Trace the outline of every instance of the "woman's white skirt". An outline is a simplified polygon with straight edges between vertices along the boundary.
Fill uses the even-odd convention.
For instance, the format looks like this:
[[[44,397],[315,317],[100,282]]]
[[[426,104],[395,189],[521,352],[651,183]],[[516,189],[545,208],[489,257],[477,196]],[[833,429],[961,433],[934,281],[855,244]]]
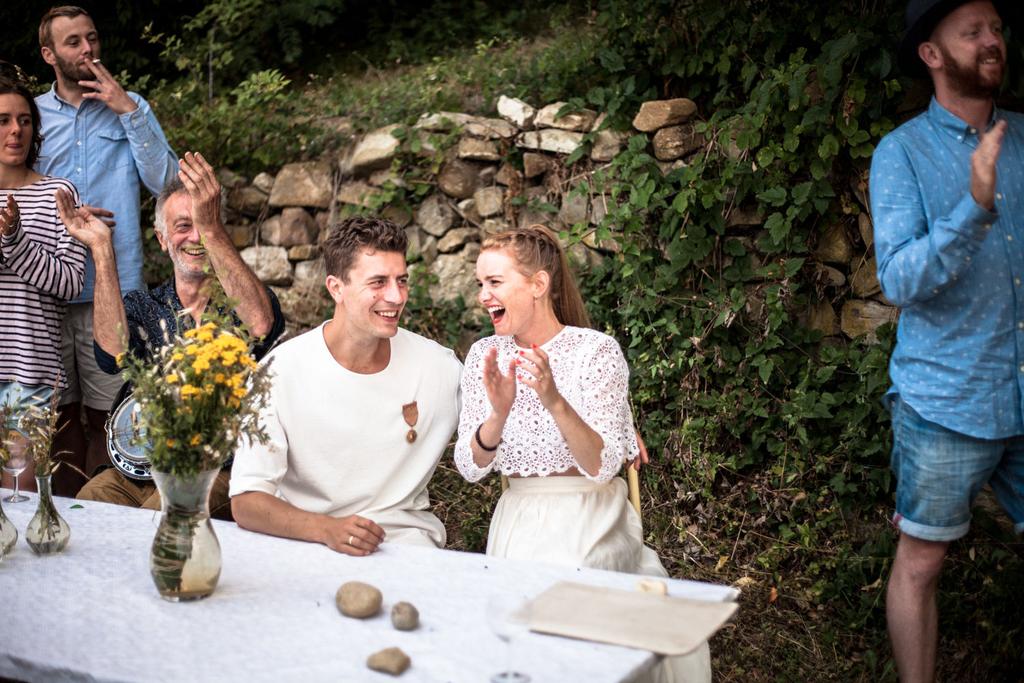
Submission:
[[[509,487],[499,500],[492,518],[488,536],[487,555],[664,577],[669,576],[654,551],[644,545],[640,518],[628,500],[626,483],[621,476],[600,484],[580,476],[555,476],[549,477],[509,478]],[[668,658],[654,673],[654,681],[698,683],[711,680],[709,649],[704,645],[688,656]]]

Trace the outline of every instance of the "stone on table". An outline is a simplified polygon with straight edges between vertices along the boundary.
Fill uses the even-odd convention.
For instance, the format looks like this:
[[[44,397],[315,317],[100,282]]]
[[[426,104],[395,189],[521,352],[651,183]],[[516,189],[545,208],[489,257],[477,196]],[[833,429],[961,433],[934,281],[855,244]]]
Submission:
[[[346,616],[362,619],[374,616],[380,611],[382,600],[382,595],[379,589],[369,584],[358,581],[349,581],[340,586],[336,594],[336,602],[339,610]]]
[[[416,629],[419,625],[419,613],[416,607],[408,602],[403,601],[397,603],[392,607],[391,616],[391,620],[394,627],[399,630],[407,631]]]
[[[375,671],[389,674],[393,676],[398,676],[408,669],[411,663],[410,657],[399,648],[395,647],[390,647],[370,655],[367,660],[367,667]]]

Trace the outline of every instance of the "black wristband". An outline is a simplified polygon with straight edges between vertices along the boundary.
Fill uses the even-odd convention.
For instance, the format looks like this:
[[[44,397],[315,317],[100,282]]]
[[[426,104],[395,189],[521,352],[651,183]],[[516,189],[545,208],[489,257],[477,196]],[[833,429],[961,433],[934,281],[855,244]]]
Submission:
[[[482,450],[488,452],[492,452],[496,450],[500,444],[500,440],[495,446],[491,447],[486,446],[482,441],[480,435],[483,423],[481,423],[478,427],[475,433],[474,437],[477,444]]]

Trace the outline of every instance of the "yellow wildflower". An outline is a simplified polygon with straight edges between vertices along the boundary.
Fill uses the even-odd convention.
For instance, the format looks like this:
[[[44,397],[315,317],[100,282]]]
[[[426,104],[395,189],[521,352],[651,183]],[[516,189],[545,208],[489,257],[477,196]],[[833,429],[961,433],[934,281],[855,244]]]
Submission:
[[[202,439],[200,434],[196,433],[191,437],[190,442],[190,446],[197,446],[201,443]]]
[[[169,384],[174,384],[178,382],[178,376],[172,372],[165,377],[165,381]]]

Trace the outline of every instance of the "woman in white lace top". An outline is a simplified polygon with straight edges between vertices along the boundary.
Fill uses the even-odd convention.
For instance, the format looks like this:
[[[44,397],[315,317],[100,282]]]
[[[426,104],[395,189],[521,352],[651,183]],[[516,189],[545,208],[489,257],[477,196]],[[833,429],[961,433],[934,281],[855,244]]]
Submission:
[[[480,284],[479,303],[487,309],[497,334],[474,343],[467,355],[462,380],[462,408],[454,460],[465,479],[475,482],[496,469],[508,477],[510,486],[497,503],[489,531],[486,553],[498,556],[661,576],[667,575],[655,553],[643,545],[640,519],[627,500],[625,481],[617,475],[624,462],[636,459],[639,449],[628,398],[629,370],[619,345],[612,337],[593,330],[558,239],[544,226],[502,232],[484,241],[475,271]],[[706,646],[688,657],[674,658],[657,672],[657,680],[710,681],[710,661]]]

